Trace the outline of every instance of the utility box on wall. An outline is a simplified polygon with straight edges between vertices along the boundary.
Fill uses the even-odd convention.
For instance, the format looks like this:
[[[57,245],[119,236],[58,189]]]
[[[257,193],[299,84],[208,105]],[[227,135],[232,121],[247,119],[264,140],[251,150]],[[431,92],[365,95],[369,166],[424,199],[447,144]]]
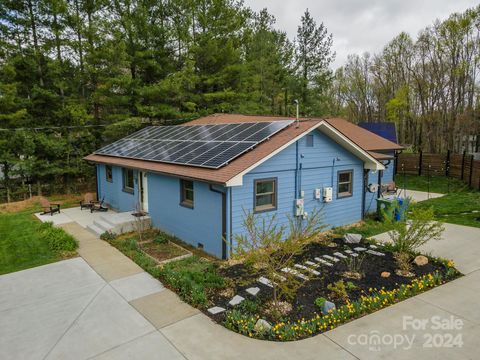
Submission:
[[[323,201],[326,202],[332,202],[333,198],[333,188],[331,187],[324,187],[323,190]]]
[[[302,198],[295,200],[295,216],[303,216],[304,214],[304,199]]]

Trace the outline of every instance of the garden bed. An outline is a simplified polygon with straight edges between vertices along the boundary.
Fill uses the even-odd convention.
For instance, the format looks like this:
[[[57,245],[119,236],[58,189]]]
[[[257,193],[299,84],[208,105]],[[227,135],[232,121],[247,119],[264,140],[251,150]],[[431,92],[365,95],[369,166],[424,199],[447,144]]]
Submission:
[[[156,229],[150,229],[145,231],[144,231],[141,237],[135,232],[124,234],[118,236],[112,233],[106,233],[102,234],[101,238],[109,242],[114,246],[125,253],[132,258],[132,254],[141,255],[148,258],[157,265],[163,264],[173,260],[179,260],[193,255],[192,253],[181,246],[173,242],[174,238]]]
[[[110,240],[112,244],[117,247],[154,276],[159,278],[165,286],[173,290],[185,301],[201,310],[216,322],[235,332],[254,338],[278,341],[296,340],[316,335],[349,321],[378,310],[461,276],[451,261],[425,256],[429,263],[422,265],[411,263],[411,276],[397,275],[398,263],[390,244],[384,245],[363,241],[358,244],[345,244],[342,239],[309,243],[299,255],[293,258],[292,271],[304,278],[298,280],[301,285],[290,298],[281,299],[288,311],[281,313],[272,311],[273,290],[265,273],[248,267],[242,263],[212,261],[196,255],[180,260],[158,265],[145,251],[164,253],[152,244],[156,241],[147,237],[148,243],[138,243],[131,238]],[[336,308],[326,312],[324,305],[326,301],[334,303]],[[258,327],[261,322],[268,323],[266,328]],[[362,274],[361,278],[352,277],[355,272]],[[417,255],[411,253],[411,260]]]
[[[226,279],[227,289],[210,292],[208,300],[211,306],[227,309],[214,315],[206,307],[203,312],[217,322],[235,331],[248,336],[273,340],[296,340],[317,334],[350,320],[392,304],[450,280],[461,275],[453,267],[453,263],[440,259],[429,257],[428,264],[421,266],[412,263],[412,277],[396,275],[397,266],[393,255],[388,246],[374,245],[364,242],[353,245],[345,245],[341,239],[335,239],[330,245],[315,243],[310,244],[303,253],[295,258],[295,263],[320,272],[317,277],[308,271],[301,272],[308,277],[290,301],[291,311],[282,315],[271,313],[272,287],[258,281],[262,273],[251,273],[242,263],[221,268],[217,272]],[[351,268],[348,264],[351,258],[348,252],[357,253],[356,261],[361,263],[362,279],[349,278]],[[255,325],[258,319],[263,319],[273,326],[271,331],[261,332],[255,331]],[[336,304],[336,309],[331,313],[323,313],[319,305],[326,300]],[[239,295],[245,299],[239,304],[232,307],[229,303],[235,295]],[[256,287],[261,290],[254,296],[246,291]],[[390,273],[389,277],[381,277],[382,272]],[[343,254],[347,259],[339,258],[338,253]],[[319,262],[318,258],[332,265]],[[367,250],[359,251],[354,248],[363,248]],[[333,258],[340,259],[333,262]]]

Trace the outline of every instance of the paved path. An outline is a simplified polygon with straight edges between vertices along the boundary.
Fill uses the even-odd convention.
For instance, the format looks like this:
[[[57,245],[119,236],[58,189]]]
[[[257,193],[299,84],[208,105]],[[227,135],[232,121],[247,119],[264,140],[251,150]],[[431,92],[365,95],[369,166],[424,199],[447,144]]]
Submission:
[[[0,276],[0,359],[214,359],[356,359],[401,359],[405,358],[458,359],[478,359],[476,347],[480,331],[480,313],[477,302],[480,285],[480,230],[447,224],[446,239],[430,245],[429,249],[436,255],[453,258],[460,269],[467,273],[465,277],[388,308],[349,323],[329,332],[302,341],[282,343],[253,340],[229,331],[213,322],[206,316],[186,304],[117,250],[94,236],[76,223],[67,223],[60,226],[80,239],[79,253],[82,257]],[[444,319],[460,319],[463,324],[461,331],[432,331],[441,334],[461,334],[463,342],[462,348],[424,348],[425,336],[432,332],[428,324],[425,330],[403,330],[404,316],[427,320],[434,316]],[[406,335],[416,335],[409,350],[386,343],[390,338],[405,339]],[[369,339],[376,339],[370,335],[385,336],[380,343],[363,343]]]

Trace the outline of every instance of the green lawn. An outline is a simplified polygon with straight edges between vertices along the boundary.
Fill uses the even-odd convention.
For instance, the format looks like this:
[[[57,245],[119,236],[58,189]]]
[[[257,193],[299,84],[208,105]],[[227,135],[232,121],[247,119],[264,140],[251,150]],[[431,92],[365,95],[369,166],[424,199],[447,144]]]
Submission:
[[[51,250],[47,242],[43,240],[38,230],[40,222],[34,218],[30,212],[0,214],[0,274],[8,273],[49,263],[60,260],[61,256],[59,253]]]
[[[436,193],[441,193],[445,194],[453,192],[462,192],[469,191],[468,186],[460,180],[451,178],[436,176],[422,176],[406,175],[398,174],[395,179],[397,187],[402,189],[406,187],[408,195],[408,190],[428,191]]]
[[[421,207],[421,208],[432,206],[437,220],[444,222],[476,227],[480,227],[480,192],[476,191],[468,192],[464,192],[451,193],[442,197],[428,200],[419,203],[414,206]]]
[[[59,228],[49,229],[33,216],[34,212],[40,211],[40,207],[35,203],[29,203],[19,211],[5,210],[8,205],[4,205],[3,213],[0,210],[0,274],[8,273],[42,265],[61,260],[75,255],[77,253],[71,249],[73,238],[69,235]],[[69,207],[68,201],[62,201],[62,208]],[[71,200],[72,205],[75,205],[76,201]],[[12,206],[16,206],[13,202]]]

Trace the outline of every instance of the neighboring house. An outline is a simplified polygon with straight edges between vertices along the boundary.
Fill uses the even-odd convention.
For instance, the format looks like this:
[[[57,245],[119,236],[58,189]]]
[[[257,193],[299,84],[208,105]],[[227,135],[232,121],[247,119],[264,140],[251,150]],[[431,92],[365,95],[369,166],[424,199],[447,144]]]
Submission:
[[[153,225],[218,257],[227,258],[234,243],[234,236],[243,232],[243,220],[245,212],[254,212],[261,216],[271,216],[276,214],[279,224],[286,224],[289,216],[306,216],[316,209],[323,208],[323,222],[331,227],[353,223],[362,219],[365,213],[376,209],[376,199],[379,195],[374,187],[369,185],[392,180],[394,165],[394,153],[400,146],[342,119],[302,119],[298,123],[278,117],[219,114],[201,118],[168,130],[151,127],[131,135],[84,158],[97,165],[97,183],[99,198],[104,198],[108,205],[117,211],[132,211],[138,206],[149,213]],[[242,138],[242,132],[253,132],[254,127],[267,127],[266,139],[244,152],[234,151],[236,146],[243,149],[246,142],[222,149],[220,156],[214,151],[221,146],[212,142],[219,133],[225,141],[232,133],[237,140]],[[216,135],[209,135],[211,139],[197,145],[190,142],[172,141],[170,146],[161,148],[161,142],[155,138],[159,132],[182,135],[162,135],[161,138],[201,139],[206,129],[217,129]],[[205,164],[216,164],[218,168],[177,164],[172,162],[195,162],[200,158],[208,159],[217,156]],[[171,163],[150,160],[155,157],[166,159]],[[268,135],[268,128],[276,128],[278,132]],[[182,157],[175,160],[176,153],[183,153]],[[216,125],[217,127],[206,127],[197,125]]]

